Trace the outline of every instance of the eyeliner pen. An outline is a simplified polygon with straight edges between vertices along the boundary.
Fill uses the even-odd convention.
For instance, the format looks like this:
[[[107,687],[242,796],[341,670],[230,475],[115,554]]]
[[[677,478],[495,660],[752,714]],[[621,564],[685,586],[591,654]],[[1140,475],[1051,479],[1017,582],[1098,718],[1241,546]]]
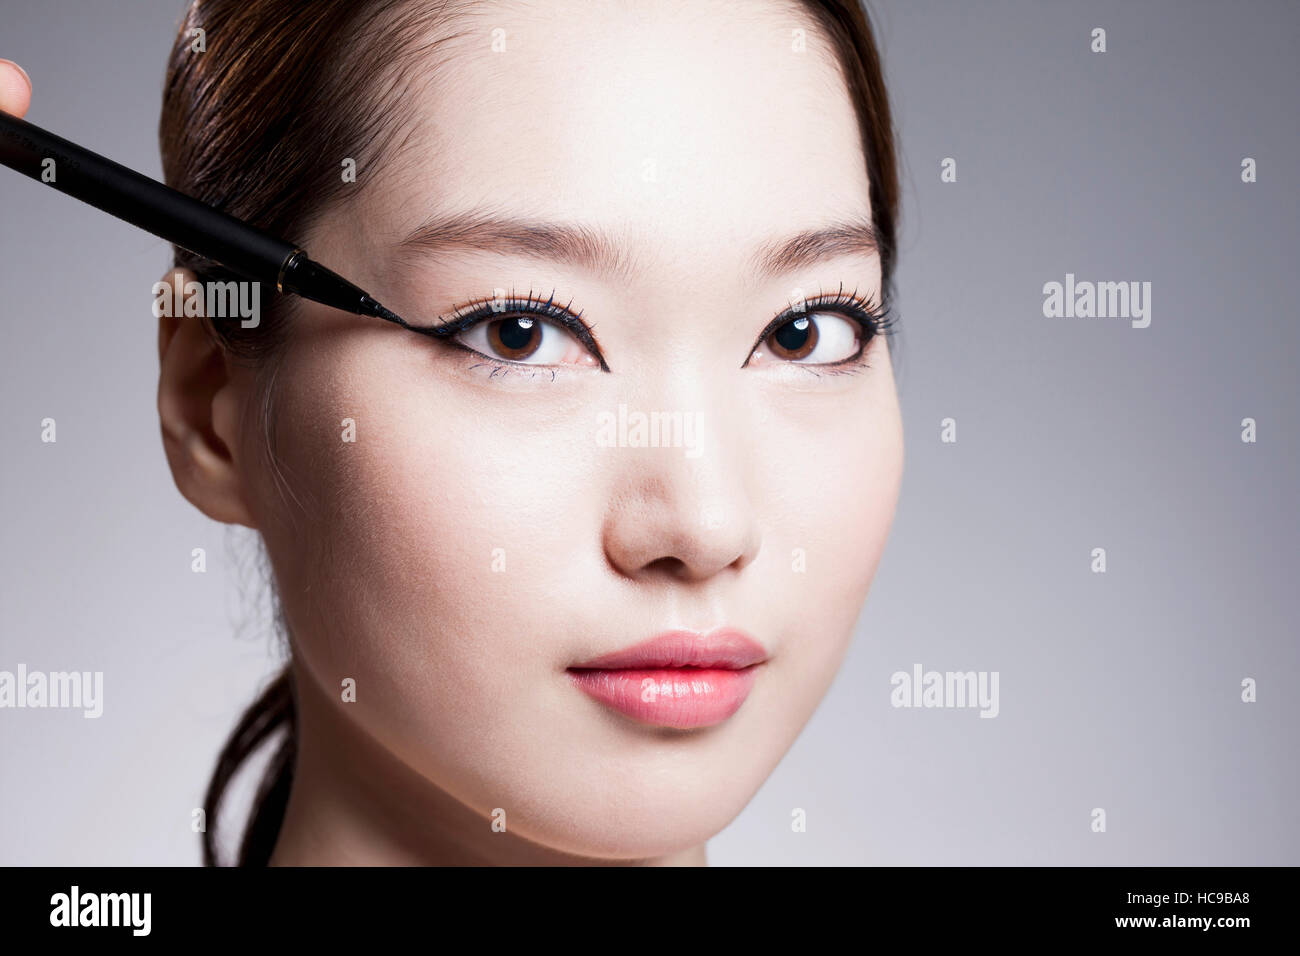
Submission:
[[[43,173],[53,173],[46,184],[247,278],[274,286],[277,291],[290,293],[348,312],[387,319],[409,329],[408,324],[354,284],[314,261],[300,248],[206,204],[10,114],[0,110],[0,163],[44,183]]]

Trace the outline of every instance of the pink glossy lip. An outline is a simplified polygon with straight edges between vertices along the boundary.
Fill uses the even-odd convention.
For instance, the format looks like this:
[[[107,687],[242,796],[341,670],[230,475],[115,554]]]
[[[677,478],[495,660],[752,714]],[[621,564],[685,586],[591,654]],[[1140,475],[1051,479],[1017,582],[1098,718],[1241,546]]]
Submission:
[[[768,657],[762,646],[738,629],[720,628],[703,635],[688,631],[672,631],[623,650],[604,655],[570,667],[568,673],[577,686],[594,699],[644,724],[683,729],[709,726],[726,720],[737,711],[751,691],[758,668]]]

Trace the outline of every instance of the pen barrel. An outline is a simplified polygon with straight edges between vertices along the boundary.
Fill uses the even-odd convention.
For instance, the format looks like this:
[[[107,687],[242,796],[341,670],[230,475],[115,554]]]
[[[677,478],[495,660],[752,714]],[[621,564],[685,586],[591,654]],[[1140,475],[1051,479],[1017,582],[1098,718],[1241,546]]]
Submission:
[[[180,192],[0,110],[0,163],[237,273],[275,286],[294,246]]]

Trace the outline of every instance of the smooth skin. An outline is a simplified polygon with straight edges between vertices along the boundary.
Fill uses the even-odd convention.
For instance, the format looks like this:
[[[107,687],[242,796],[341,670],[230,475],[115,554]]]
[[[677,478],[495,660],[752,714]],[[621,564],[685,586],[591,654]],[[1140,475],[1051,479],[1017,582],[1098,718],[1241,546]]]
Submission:
[[[224,359],[193,319],[160,319],[159,410],[165,449],[180,493],[208,516],[262,532],[291,630],[300,708],[300,751],[289,806],[273,864],[548,863],[704,865],[707,842],[744,809],[807,724],[842,662],[892,524],[903,467],[903,430],[887,340],[877,336],[853,371],[794,367],[756,339],[801,294],[880,291],[879,256],[850,251],[762,279],[745,271],[757,246],[871,212],[856,119],[832,55],[800,8],[780,3],[743,9],[720,2],[644,6],[559,0],[536,6],[476,4],[477,29],[443,47],[451,68],[413,78],[403,101],[413,120],[400,161],[367,174],[365,201],[327,213],[303,245],[412,322],[427,323],[497,289],[552,294],[591,324],[609,373],[574,343],[548,369],[507,367],[384,323],[304,302],[276,380],[277,468],[266,467],[252,372]],[[608,710],[576,689],[565,669],[675,627],[704,631],[721,624],[744,628],[768,650],[748,700],[726,722],[689,732],[650,727]],[[461,214],[488,201],[495,213],[605,229],[627,245],[615,272],[467,247],[420,256],[400,242],[434,213]],[[705,423],[703,453],[692,458],[680,447],[601,447],[597,415],[627,410],[693,412]],[[774,841],[789,833],[789,812],[765,822]],[[502,27],[508,51],[491,53],[490,29]],[[828,336],[845,319],[813,313]],[[809,31],[807,50],[791,50],[794,28]],[[852,728],[843,729],[844,758],[852,759]],[[355,681],[356,701],[341,700],[346,681]]]
[[[26,113],[31,102],[32,88],[31,81],[25,70],[14,62],[6,59],[0,59],[0,110],[22,118]]]

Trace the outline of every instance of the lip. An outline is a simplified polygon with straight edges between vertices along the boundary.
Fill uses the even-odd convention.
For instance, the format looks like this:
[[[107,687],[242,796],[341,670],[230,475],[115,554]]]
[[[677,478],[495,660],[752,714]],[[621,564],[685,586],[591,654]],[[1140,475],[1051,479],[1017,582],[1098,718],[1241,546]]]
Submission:
[[[666,632],[631,647],[600,656],[570,667],[567,671],[577,687],[597,701],[641,723],[654,726],[687,729],[710,726],[728,719],[741,707],[752,688],[760,666],[769,658],[762,645],[739,629],[723,627],[704,634],[682,630]]]

